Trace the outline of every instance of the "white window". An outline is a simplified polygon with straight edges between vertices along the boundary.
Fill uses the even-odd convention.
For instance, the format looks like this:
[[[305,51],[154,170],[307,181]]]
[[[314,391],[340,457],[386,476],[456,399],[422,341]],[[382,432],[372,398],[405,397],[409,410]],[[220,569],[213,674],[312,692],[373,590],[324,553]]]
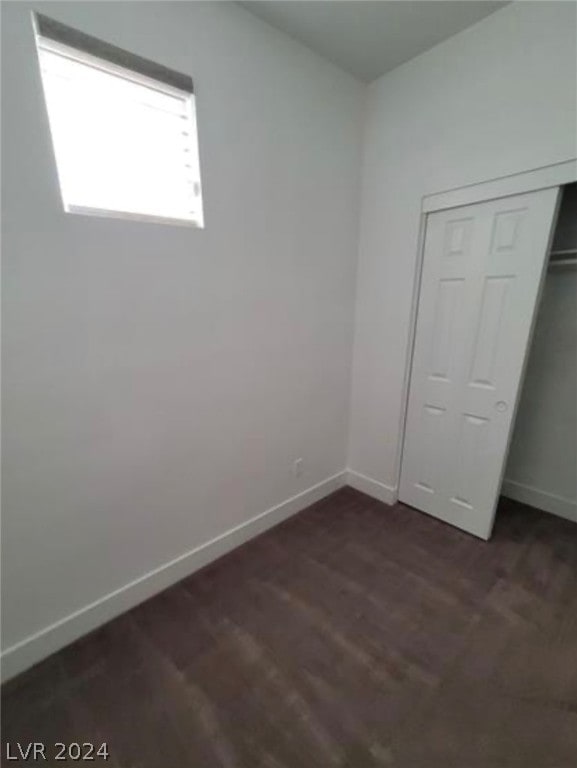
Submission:
[[[36,20],[36,36],[43,84],[64,207],[67,212],[183,223],[203,227],[203,219],[195,106],[192,82],[189,78],[37,15]]]

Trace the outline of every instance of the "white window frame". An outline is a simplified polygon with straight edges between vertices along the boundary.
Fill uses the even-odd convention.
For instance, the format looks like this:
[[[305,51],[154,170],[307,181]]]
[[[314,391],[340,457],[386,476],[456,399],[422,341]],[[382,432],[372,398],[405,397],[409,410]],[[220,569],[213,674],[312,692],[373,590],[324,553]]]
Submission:
[[[35,33],[38,62],[41,70],[40,50],[43,50],[58,54],[113,75],[116,74],[124,80],[129,80],[168,95],[172,95],[184,100],[191,131],[191,151],[197,151],[194,142],[198,145],[198,131],[196,115],[196,98],[194,92],[183,90],[91,54]],[[48,120],[50,128],[61,197],[64,211],[68,213],[108,218],[112,218],[190,227],[197,229],[204,227],[204,221],[200,173],[195,183],[198,187],[199,208],[192,215],[190,219],[165,216],[76,205],[67,203],[64,196],[64,187],[60,173],[49,113]],[[40,72],[46,109],[49,112],[47,95],[42,72]]]

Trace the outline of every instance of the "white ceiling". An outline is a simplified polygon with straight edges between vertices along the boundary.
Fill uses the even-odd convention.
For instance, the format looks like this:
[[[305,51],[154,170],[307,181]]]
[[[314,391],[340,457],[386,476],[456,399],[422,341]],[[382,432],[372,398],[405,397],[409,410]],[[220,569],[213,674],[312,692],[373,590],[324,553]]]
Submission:
[[[362,80],[370,81],[421,53],[499,9],[508,3],[469,0],[303,0],[299,2],[282,0],[261,0],[257,2],[240,2],[246,9],[295,38]]]

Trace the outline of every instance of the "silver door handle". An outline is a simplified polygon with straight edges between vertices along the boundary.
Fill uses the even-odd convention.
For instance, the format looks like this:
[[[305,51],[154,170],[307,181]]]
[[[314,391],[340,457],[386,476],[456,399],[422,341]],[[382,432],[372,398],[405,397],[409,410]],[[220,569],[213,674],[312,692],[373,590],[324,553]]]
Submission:
[[[496,402],[495,405],[496,410],[500,412],[504,412],[507,411],[508,406],[507,402],[501,400]]]

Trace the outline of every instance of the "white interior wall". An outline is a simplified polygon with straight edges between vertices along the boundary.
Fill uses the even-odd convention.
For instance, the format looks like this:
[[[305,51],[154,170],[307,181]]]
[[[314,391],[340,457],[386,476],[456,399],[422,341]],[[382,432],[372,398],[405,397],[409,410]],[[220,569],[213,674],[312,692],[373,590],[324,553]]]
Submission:
[[[398,480],[401,449],[401,420],[409,349],[408,345],[422,196],[571,159],[577,156],[576,93],[576,7],[574,3],[534,2],[512,4],[378,80],[369,87],[365,136],[349,458],[352,479],[358,486],[382,498],[394,500]]]
[[[30,662],[201,563],[203,558],[176,562],[168,574],[153,573],[151,585],[133,584],[130,598],[123,598],[124,586],[345,469],[357,242],[363,85],[235,4],[163,2],[2,3],[2,179],[4,280],[4,483],[2,540],[3,642],[6,675]],[[196,88],[206,229],[202,230],[65,214],[62,209],[32,33],[32,9],[191,76]],[[274,513],[272,520],[314,499],[314,493]],[[293,460],[303,457],[302,476],[292,476]]]
[[[570,266],[552,266],[547,272],[513,434],[503,485],[503,494],[568,518],[577,521],[577,268]],[[552,249],[577,248],[577,183],[566,188],[563,199]]]

